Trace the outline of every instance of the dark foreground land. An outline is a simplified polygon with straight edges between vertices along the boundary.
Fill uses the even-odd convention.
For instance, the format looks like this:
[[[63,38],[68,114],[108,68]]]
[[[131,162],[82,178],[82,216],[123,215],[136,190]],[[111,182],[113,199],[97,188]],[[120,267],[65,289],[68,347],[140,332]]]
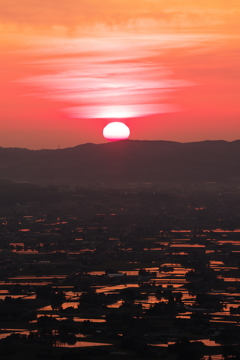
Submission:
[[[223,185],[212,183],[184,187],[174,186],[165,187],[149,186],[139,189],[132,185],[124,189],[91,189],[58,185],[43,186],[2,181],[0,191],[0,352],[2,359],[86,359],[148,359],[153,358],[166,360],[199,359],[240,359],[240,326],[240,192],[237,184]]]

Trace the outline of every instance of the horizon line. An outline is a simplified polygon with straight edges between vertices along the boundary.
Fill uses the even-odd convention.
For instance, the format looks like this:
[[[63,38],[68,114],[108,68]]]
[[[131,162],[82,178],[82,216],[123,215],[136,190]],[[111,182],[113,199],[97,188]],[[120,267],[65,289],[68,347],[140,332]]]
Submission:
[[[235,142],[240,141],[240,139],[237,139],[230,141],[222,139],[214,140],[208,140],[210,139],[195,141],[191,141],[183,142],[171,140],[148,140],[128,139],[122,139],[124,140],[119,140],[106,142],[102,143],[94,143],[88,142],[72,146],[62,147],[64,148],[58,146],[57,148],[47,148],[33,149],[22,147],[4,147],[0,146],[0,149],[17,149],[33,151],[53,151],[60,150],[71,149],[82,146],[89,145],[95,145],[97,146],[108,145],[121,142],[152,142],[150,143],[157,142],[173,143],[182,144],[191,144],[195,143],[212,142],[220,142],[231,143]]]

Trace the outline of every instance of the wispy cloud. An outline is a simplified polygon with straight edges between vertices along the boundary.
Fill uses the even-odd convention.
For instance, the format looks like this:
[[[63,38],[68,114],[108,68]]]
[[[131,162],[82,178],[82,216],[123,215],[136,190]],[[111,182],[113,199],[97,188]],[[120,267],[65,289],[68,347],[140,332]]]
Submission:
[[[111,37],[83,39],[71,39],[65,48],[65,43],[57,43],[54,50],[47,46],[42,49],[43,53],[49,56],[48,49],[54,52],[54,58],[36,62],[30,65],[45,68],[52,72],[20,80],[27,85],[35,86],[38,91],[37,95],[68,103],[76,103],[77,107],[70,107],[66,113],[79,118],[100,117],[113,117],[113,109],[117,110],[126,117],[139,116],[145,116],[149,114],[176,111],[176,106],[170,105],[170,93],[185,87],[196,85],[184,79],[178,79],[174,77],[174,73],[170,66],[163,65],[160,60],[163,53],[169,49],[176,48],[188,48],[200,46],[207,42],[212,42],[217,36],[184,34],[177,36],[156,34],[152,36],[134,35],[129,39],[122,37]],[[123,111],[123,106],[127,106],[128,110]],[[105,111],[108,103],[110,111]],[[136,104],[147,104],[142,107]],[[128,109],[131,104],[133,110]],[[88,108],[91,103],[92,109]],[[99,105],[103,107],[101,111]],[[116,113],[114,117],[119,117]]]
[[[100,118],[111,119],[115,118],[122,119],[139,117],[143,117],[155,114],[159,114],[171,112],[181,111],[180,107],[176,105],[172,104],[132,104],[128,105],[124,104],[125,105],[107,105],[91,106],[71,107],[64,110],[70,117],[77,118]]]
[[[139,0],[135,1],[131,0],[104,0],[104,3],[97,0],[69,0],[63,3],[56,0],[50,0],[46,1],[38,0],[9,0],[0,2],[0,22],[5,23],[17,23],[25,26],[48,27],[49,29],[53,26],[64,26],[72,31],[79,26],[92,26],[95,24],[103,24],[113,27],[119,27],[123,26],[136,27],[140,25],[144,27],[160,26],[164,26],[168,28],[175,27],[191,27],[195,28],[201,26],[212,27],[225,22],[229,20],[229,14],[239,14],[240,6],[239,1],[231,0],[227,1],[203,0]]]
[[[221,5],[217,6],[213,0],[209,0],[209,5],[205,6],[204,2],[197,0],[193,3],[170,0],[141,0],[129,2],[128,0],[106,0],[103,7],[98,0],[72,0],[60,8],[57,0],[50,0],[43,7],[41,1],[37,0],[34,4],[29,0],[10,0],[0,16],[0,21],[10,28],[12,18],[12,33],[17,32],[17,25],[21,30],[16,39],[23,44],[18,51],[26,56],[34,56],[36,60],[27,66],[39,66],[46,74],[28,77],[19,81],[36,88],[35,95],[62,102],[70,105],[67,114],[78,118],[103,117],[111,117],[114,111],[126,117],[141,116],[140,111],[145,116],[149,114],[174,111],[178,108],[172,104],[172,94],[176,91],[196,84],[185,79],[177,78],[171,65],[160,61],[167,52],[184,50],[185,54],[211,52],[214,47],[229,38],[229,34],[214,32],[210,33],[207,29],[224,23],[226,14],[231,15],[232,11]],[[25,8],[18,14],[19,5]],[[234,1],[230,0],[238,10],[240,9]],[[32,32],[34,25],[38,30]],[[120,116],[116,113],[115,118]]]

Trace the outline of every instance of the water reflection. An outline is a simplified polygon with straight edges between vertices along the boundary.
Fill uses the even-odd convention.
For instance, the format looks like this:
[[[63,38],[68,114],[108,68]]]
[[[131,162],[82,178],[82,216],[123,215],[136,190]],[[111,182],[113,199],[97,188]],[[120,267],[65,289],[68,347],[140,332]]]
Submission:
[[[157,290],[166,291],[173,295],[181,291],[181,299],[185,307],[176,315],[176,319],[191,321],[199,308],[194,307],[196,300],[196,293],[189,291],[188,285],[192,282],[186,278],[186,274],[192,270],[191,263],[195,266],[193,259],[199,260],[199,269],[198,274],[200,278],[202,269],[209,271],[213,274],[212,286],[206,290],[209,280],[208,278],[192,279],[197,293],[200,289],[207,294],[221,297],[222,309],[203,309],[198,313],[209,321],[212,326],[220,326],[225,323],[239,326],[239,316],[238,311],[240,296],[238,290],[238,262],[228,263],[228,259],[219,255],[217,246],[231,246],[235,248],[240,245],[240,241],[217,239],[203,232],[205,237],[199,236],[194,241],[191,237],[191,231],[171,231],[176,238],[161,242],[151,238],[154,244],[144,246],[142,252],[147,255],[151,252],[151,256],[155,256],[155,261],[147,266],[143,275],[138,275],[141,270],[139,261],[126,261],[126,270],[122,269],[119,273],[127,275],[109,279],[105,272],[87,268],[82,274],[79,270],[79,277],[84,276],[92,284],[91,289],[97,294],[116,295],[112,302],[103,306],[99,312],[90,311],[86,315],[86,309],[79,309],[79,297],[84,291],[75,291],[74,287],[71,282],[63,282],[69,276],[60,274],[52,275],[30,276],[26,275],[12,276],[0,283],[2,287],[16,284],[25,285],[40,285],[51,284],[58,279],[59,284],[52,287],[55,291],[64,291],[66,295],[65,301],[62,305],[60,310],[53,311],[52,306],[48,304],[38,308],[35,319],[28,322],[35,327],[40,316],[46,315],[55,318],[60,322],[72,318],[77,324],[88,320],[92,323],[106,323],[106,319],[102,314],[106,315],[109,310],[116,310],[124,306],[124,301],[119,295],[122,290],[131,288],[145,298],[132,301],[136,305],[141,305],[141,315],[138,319],[145,316],[150,308],[161,301],[165,302],[169,301],[161,293],[158,298],[156,294]],[[111,345],[105,344],[78,340],[73,344],[61,344],[57,341],[56,346],[70,347],[97,346]],[[97,250],[84,242],[79,244],[80,250],[68,252],[68,257],[72,254],[83,254],[87,256],[87,252],[92,253]],[[27,300],[32,300],[36,298],[35,294],[29,294],[11,295],[12,299],[21,298]],[[11,243],[14,252],[25,246],[24,242]],[[202,339],[201,341],[207,346],[217,346],[214,340]],[[3,302],[9,294],[8,290],[0,290],[0,298]],[[4,329],[4,333],[0,334],[0,339],[11,334],[9,329]],[[65,250],[51,248],[49,253],[61,252],[65,253]],[[167,347],[175,342],[170,341],[165,344],[155,344],[153,345]],[[223,287],[223,281],[234,283]],[[220,236],[222,231],[216,228],[215,233]],[[204,252],[194,252],[195,249],[203,248]],[[37,250],[27,249],[27,255]],[[133,248],[126,246],[124,256],[128,254],[127,249]],[[189,253],[188,261],[183,261]],[[225,232],[224,235],[233,234],[230,232]],[[120,240],[112,236],[111,240]],[[39,247],[43,247],[44,243],[39,243]],[[77,230],[83,233],[83,228]],[[210,248],[214,243],[215,249]],[[51,242],[51,247],[56,243]],[[24,334],[23,328],[20,332]],[[231,312],[231,308],[236,309]],[[184,251],[188,248],[188,252]]]
[[[102,343],[82,341],[77,341],[73,344],[64,343],[57,341],[56,344],[53,344],[57,347],[66,347],[70,348],[79,347],[86,347],[103,346],[109,346],[113,344],[106,343]]]

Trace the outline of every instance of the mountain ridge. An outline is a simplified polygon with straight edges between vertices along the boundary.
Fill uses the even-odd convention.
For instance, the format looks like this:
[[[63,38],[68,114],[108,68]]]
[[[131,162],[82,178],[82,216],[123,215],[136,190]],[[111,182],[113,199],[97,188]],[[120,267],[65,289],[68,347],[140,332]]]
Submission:
[[[50,183],[57,182],[95,184],[100,183],[113,184],[117,183],[121,185],[130,182],[142,183],[146,182],[161,183],[169,182],[174,183],[219,182],[228,182],[240,177],[240,139],[230,142],[223,140],[208,140],[196,142],[182,143],[173,141],[155,140],[124,140],[120,141],[98,144],[88,143],[62,149],[51,149],[31,150],[23,148],[6,148],[0,147],[0,178],[16,181],[28,181],[38,183]]]

